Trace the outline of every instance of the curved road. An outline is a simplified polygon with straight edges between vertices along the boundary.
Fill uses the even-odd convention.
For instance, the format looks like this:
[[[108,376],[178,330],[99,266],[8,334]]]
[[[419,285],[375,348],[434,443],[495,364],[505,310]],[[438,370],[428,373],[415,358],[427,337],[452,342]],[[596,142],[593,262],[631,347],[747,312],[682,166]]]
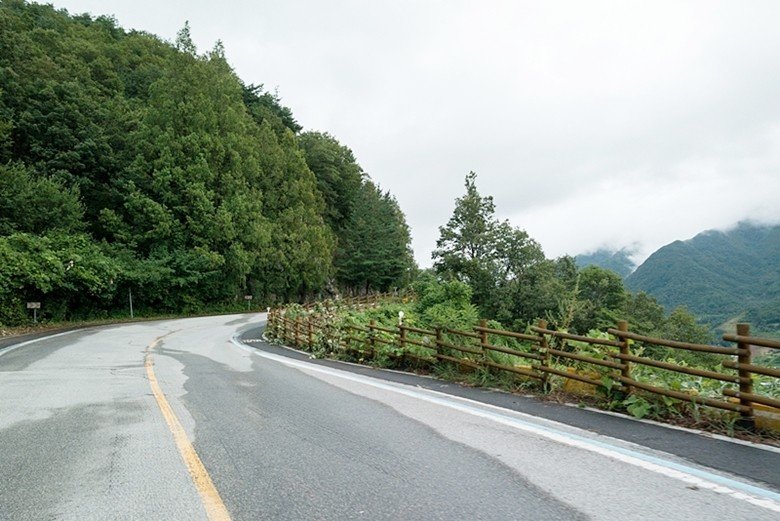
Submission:
[[[71,332],[0,349],[0,520],[83,519],[335,519],[449,520],[454,519],[604,519],[728,519],[775,520],[780,516],[780,494],[774,483],[780,480],[780,451],[722,442],[725,452],[751,451],[765,480],[755,482],[660,451],[544,419],[385,378],[375,378],[347,366],[317,365],[283,355],[259,341],[242,344],[236,334],[261,325],[264,315],[238,315],[143,323]]]

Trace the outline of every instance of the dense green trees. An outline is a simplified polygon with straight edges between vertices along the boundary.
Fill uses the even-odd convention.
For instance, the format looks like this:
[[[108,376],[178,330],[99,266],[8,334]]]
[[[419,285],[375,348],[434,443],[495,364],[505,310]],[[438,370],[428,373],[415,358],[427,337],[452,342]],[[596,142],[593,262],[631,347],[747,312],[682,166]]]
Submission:
[[[386,291],[406,285],[410,282],[415,268],[411,250],[408,245],[410,241],[410,233],[398,204],[392,196],[367,180],[361,186],[355,202],[355,206],[341,239],[336,264],[338,280],[347,286],[356,289],[375,289]]]
[[[335,274],[337,283],[351,291],[377,290],[384,291],[408,284],[415,267],[410,246],[410,232],[397,202],[388,192],[384,192],[370,180],[356,161],[351,150],[326,133],[307,132],[300,135],[298,140],[309,167],[317,178],[317,186],[325,201],[325,220],[336,235]]]
[[[512,290],[507,287],[514,281],[528,277],[535,266],[544,260],[544,255],[539,245],[522,230],[514,228],[507,221],[499,222],[495,216],[495,206],[491,196],[481,197],[476,187],[476,174],[470,171],[465,180],[466,194],[456,200],[453,215],[445,226],[440,227],[440,237],[433,253],[434,267],[438,273],[466,282],[472,287],[474,303],[484,311],[493,311],[505,301],[506,293]]]
[[[339,236],[343,234],[353,213],[359,192],[365,175],[356,161],[352,152],[348,147],[342,145],[333,137],[327,133],[315,132],[305,132],[299,136],[298,142],[305,157],[307,164],[317,178],[317,186],[325,201],[325,211],[324,216],[327,223]]]
[[[64,185],[61,181],[47,177],[38,177],[33,175],[21,164],[8,163],[0,166],[0,235],[9,235],[15,232],[24,232],[38,234],[55,231],[76,231],[83,228],[83,211],[78,189]]]
[[[45,317],[59,317],[108,313],[122,306],[130,288],[139,306],[159,310],[198,309],[215,304],[229,305],[249,291],[259,300],[296,299],[324,290],[337,274],[340,284],[378,290],[399,283],[410,269],[409,232],[396,202],[368,181],[349,150],[325,133],[298,134],[302,128],[276,95],[240,81],[227,63],[219,41],[211,52],[198,54],[186,24],[173,46],[145,33],[124,31],[109,17],[71,16],[54,8],[12,0],[0,5],[0,257],[0,323],[15,323],[22,318],[24,300],[43,300]],[[367,258],[348,268],[337,260],[337,244],[342,255],[382,254],[384,263]],[[359,206],[365,222],[352,210]]]

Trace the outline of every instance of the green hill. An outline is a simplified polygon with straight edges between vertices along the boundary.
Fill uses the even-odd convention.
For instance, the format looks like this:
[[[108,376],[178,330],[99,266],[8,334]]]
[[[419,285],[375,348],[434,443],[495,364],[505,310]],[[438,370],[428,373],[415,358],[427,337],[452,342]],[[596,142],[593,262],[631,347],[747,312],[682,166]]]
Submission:
[[[629,256],[632,252],[625,248],[617,251],[606,249],[600,249],[590,253],[580,254],[575,257],[576,264],[580,269],[590,265],[594,265],[602,268],[611,270],[619,274],[624,279],[630,275],[636,266]]]
[[[734,318],[750,322],[757,331],[780,332],[780,226],[759,226],[744,222],[728,232],[706,231],[687,241],[676,241],[657,250],[625,280],[627,287],[634,291],[644,291],[653,296],[668,309],[684,305],[714,328]]]

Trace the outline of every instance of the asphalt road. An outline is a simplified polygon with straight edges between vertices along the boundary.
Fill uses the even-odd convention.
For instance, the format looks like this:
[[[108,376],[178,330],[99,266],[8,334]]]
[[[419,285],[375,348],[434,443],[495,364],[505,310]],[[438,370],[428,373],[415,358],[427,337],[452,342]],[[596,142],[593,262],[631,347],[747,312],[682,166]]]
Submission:
[[[254,341],[243,344],[237,339],[262,323],[262,315],[237,315],[133,324],[73,332],[0,349],[0,519],[307,519],[605,519],[777,519],[780,515],[780,451],[719,441],[588,412],[571,426],[516,407],[499,407],[501,399],[517,403],[519,398],[434,385],[428,380],[334,364],[314,364],[299,355]],[[636,444],[643,436],[617,436],[607,430],[620,420],[630,429],[662,429],[649,443]],[[709,457],[691,457],[683,448],[701,443]]]

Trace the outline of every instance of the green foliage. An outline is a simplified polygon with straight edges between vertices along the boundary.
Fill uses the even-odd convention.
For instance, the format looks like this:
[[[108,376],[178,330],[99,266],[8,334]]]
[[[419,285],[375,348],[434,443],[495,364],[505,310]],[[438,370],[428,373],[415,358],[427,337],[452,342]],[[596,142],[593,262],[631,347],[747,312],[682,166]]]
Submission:
[[[351,291],[384,291],[407,284],[414,269],[410,246],[410,233],[403,214],[394,198],[370,181],[356,161],[351,150],[326,133],[306,132],[298,136],[298,143],[305,156],[307,164],[316,177],[318,190],[323,195],[325,206],[323,217],[336,236],[336,245],[334,262],[336,280],[339,285]]]
[[[119,282],[121,267],[111,256],[106,246],[96,244],[85,234],[72,235],[56,234],[49,236],[40,236],[23,233],[17,233],[0,239],[0,323],[13,324],[24,320],[26,313],[23,307],[25,301],[42,301],[41,319],[68,319],[86,306],[111,300]]]
[[[362,185],[365,174],[357,163],[350,149],[342,145],[334,138],[327,133],[313,132],[305,132],[298,137],[298,142],[305,157],[307,165],[316,176],[318,189],[323,196],[325,203],[325,211],[323,216],[328,224],[337,234],[341,238],[348,226]]]
[[[707,344],[713,341],[712,335],[685,309],[676,309],[667,318],[662,306],[644,291],[633,294],[627,291],[619,274],[592,264],[578,269],[574,259],[565,256],[555,260],[546,259],[538,245],[522,231],[494,218],[495,209],[492,198],[480,195],[476,187],[476,175],[472,172],[466,178],[466,194],[456,200],[455,209],[447,225],[440,228],[440,237],[433,255],[435,272],[441,277],[465,282],[472,290],[472,301],[477,307],[481,316],[511,325],[514,330],[520,330],[544,317],[550,328],[582,334],[615,326],[619,320],[628,320],[632,331],[651,336],[695,343]],[[718,365],[718,358],[707,354],[647,346],[646,355],[661,360],[671,356],[684,362],[711,367]],[[439,315],[446,316],[446,312],[439,310]]]
[[[302,127],[298,124],[293,115],[291,109],[281,104],[281,99],[277,93],[272,93],[264,91],[263,85],[251,85],[243,87],[243,99],[249,113],[255,121],[259,124],[267,121],[278,135],[284,135],[288,129],[296,134],[302,130]]]
[[[356,362],[400,369],[419,369],[446,379],[461,381],[473,385],[552,392],[574,393],[591,403],[610,410],[620,410],[639,418],[696,420],[706,426],[715,424],[732,433],[737,415],[702,409],[699,397],[723,399],[725,388],[734,388],[734,384],[637,363],[631,363],[631,377],[640,382],[688,395],[690,400],[673,398],[633,388],[628,391],[621,385],[619,369],[599,365],[588,361],[551,353],[542,363],[564,374],[573,373],[594,382],[587,384],[555,374],[549,374],[543,385],[537,380],[522,376],[518,372],[528,371],[537,363],[521,355],[539,356],[539,345],[508,335],[474,328],[479,322],[470,287],[461,281],[439,277],[432,270],[421,273],[413,285],[416,299],[410,303],[402,302],[383,303],[377,307],[356,309],[330,302],[315,308],[320,324],[314,349],[302,345],[316,356],[332,356]],[[649,357],[681,367],[690,367],[728,373],[721,364],[725,357],[679,350],[660,348],[630,340],[630,352],[636,356]],[[555,349],[597,360],[614,361],[614,347],[601,345],[585,340],[571,340],[547,334],[548,345]],[[706,331],[683,309],[677,309],[666,319],[661,308],[661,327],[685,341],[703,341]],[[658,303],[639,293],[619,302],[658,321]],[[756,376],[754,383],[757,392],[772,397],[780,396],[780,384],[776,378]],[[583,334],[588,340],[615,340],[608,332],[594,329]],[[286,312],[287,318],[305,317],[308,312],[297,306],[289,306]],[[480,348],[483,333],[489,345],[504,348],[507,352]],[[487,321],[488,329],[507,330],[497,321]],[[754,362],[772,364],[773,360],[766,356]],[[402,334],[397,326],[401,320],[408,327]]]
[[[0,165],[0,235],[9,235],[16,232],[40,234],[50,231],[78,231],[84,228],[83,209],[79,199],[79,191],[75,188],[69,188],[60,181],[46,177],[32,175],[22,164]]]
[[[691,343],[708,344],[712,342],[713,338],[707,327],[698,324],[695,316],[683,307],[677,307],[671,312],[664,325],[658,333],[663,338]]]
[[[646,416],[651,412],[652,408],[651,404],[643,397],[636,395],[632,395],[623,402],[628,412],[633,416],[640,419]]]
[[[657,300],[645,293],[640,291],[634,294],[627,293],[620,313],[623,319],[627,321],[630,325],[632,330],[638,333],[648,335],[654,332],[661,331],[664,326],[665,320],[665,312],[663,306],[660,305]]]
[[[495,217],[495,206],[491,196],[482,197],[476,188],[476,174],[470,171],[465,180],[466,194],[456,200],[454,212],[446,225],[439,228],[440,236],[433,254],[434,268],[440,275],[457,279],[470,285],[473,292],[473,303],[489,316],[497,316],[506,297],[517,288],[509,287],[515,282],[528,277],[537,265],[544,262],[544,255],[540,247],[525,231],[512,227],[507,221],[499,222]]]
[[[780,299],[761,303],[750,305],[740,320],[751,324],[755,333],[761,332],[762,335],[768,335],[776,338],[780,338]]]
[[[622,280],[618,274],[610,270],[591,265],[580,270],[578,276],[578,293],[577,297],[583,304],[572,319],[572,326],[577,332],[593,328],[605,328],[614,325],[616,321],[614,312],[622,309],[628,298]]]
[[[773,368],[780,368],[780,350],[771,350],[763,354],[756,356],[753,361],[756,365],[760,365]]]
[[[683,307],[677,307],[665,320],[662,326],[651,333],[655,337],[698,344],[710,344],[714,342],[713,335],[707,327],[698,323],[695,316]],[[671,356],[676,363],[681,362],[708,368],[716,368],[720,362],[721,357],[709,353],[658,347],[648,348],[648,354],[654,358],[663,359]]]
[[[457,329],[469,329],[479,322],[479,314],[476,307],[471,303],[472,295],[471,288],[463,282],[455,280],[443,281],[428,273],[419,278],[413,286],[417,299],[414,310],[420,316],[423,327],[439,327]]]
[[[394,198],[388,193],[384,193],[370,181],[365,180],[358,192],[347,226],[342,233],[336,260],[337,279],[343,284],[354,289],[386,291],[408,284],[415,269],[415,265],[410,247],[411,237],[405,218]]]

